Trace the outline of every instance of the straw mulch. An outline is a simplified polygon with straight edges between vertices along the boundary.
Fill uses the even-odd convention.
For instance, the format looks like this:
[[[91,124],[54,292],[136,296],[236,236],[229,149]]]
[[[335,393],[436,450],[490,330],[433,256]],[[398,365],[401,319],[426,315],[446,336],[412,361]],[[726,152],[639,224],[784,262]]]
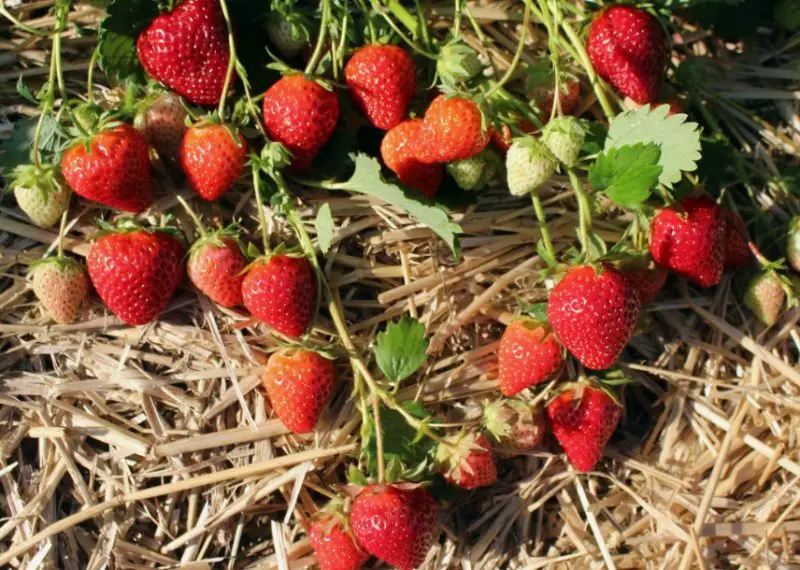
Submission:
[[[259,384],[260,361],[274,340],[241,312],[219,309],[185,284],[157,323],[134,329],[118,323],[95,297],[75,324],[54,327],[38,306],[24,277],[26,266],[54,247],[56,232],[36,229],[7,197],[0,210],[0,466],[0,567],[69,569],[220,568],[260,570],[310,567],[315,561],[301,523],[342,483],[359,441],[360,416],[350,398],[350,371],[339,358],[341,386],[314,437],[291,436],[271,414]],[[728,275],[718,288],[697,293],[673,281],[660,300],[648,307],[642,331],[623,356],[624,368],[636,382],[626,390],[626,413],[598,471],[579,478],[554,446],[501,463],[501,482],[486,490],[456,495],[440,511],[440,533],[423,568],[796,568],[800,563],[800,370],[797,366],[799,310],[790,310],[768,331],[743,307]],[[498,337],[519,301],[544,300],[547,284],[535,281],[537,228],[529,202],[511,198],[501,182],[453,216],[464,228],[462,259],[456,260],[432,233],[406,216],[367,197],[302,190],[303,213],[313,237],[312,217],[322,200],[330,204],[336,223],[334,247],[325,259],[328,278],[341,299],[355,346],[363,352],[386,322],[408,313],[421,319],[432,336],[431,356],[423,372],[405,382],[401,397],[418,399],[447,422],[478,422],[481,402],[495,394],[495,350]],[[747,103],[753,115],[719,104],[714,110],[758,168],[774,172],[776,156],[796,153],[800,145],[795,90],[797,42],[774,46],[766,29],[752,54],[698,29],[686,28],[679,52],[714,56],[727,71],[711,78],[707,89]],[[1,133],[9,133],[11,122],[36,111],[13,95],[20,74],[34,86],[45,75],[50,42],[5,26],[0,43]],[[564,178],[555,177],[542,194],[558,250],[573,244],[577,204]],[[495,3],[474,9],[487,35],[497,41],[492,60],[502,71],[519,33],[519,14]],[[175,194],[193,198],[174,171],[156,162],[158,200],[151,212],[174,212],[188,241],[194,237],[192,224],[177,205]],[[68,89],[81,94],[94,37],[65,32]],[[242,180],[236,200],[217,208],[196,206],[208,217],[240,218],[256,239],[257,218],[251,186]],[[99,212],[84,202],[73,202],[66,250],[84,256]],[[41,0],[13,13],[37,29],[52,26],[52,18],[37,10],[54,3]],[[792,215],[799,205],[775,202],[772,187],[757,188],[759,201],[777,217]],[[596,222],[601,235],[613,244],[627,221],[610,216]],[[79,26],[95,27],[99,10],[80,3],[69,18]],[[334,326],[323,317],[317,319],[312,339],[322,344],[332,339]],[[543,48],[541,32],[532,29],[528,59]],[[289,230],[275,220],[272,233],[290,238]],[[591,118],[593,102],[587,95],[580,108]],[[435,15],[439,29],[447,27],[447,11]]]

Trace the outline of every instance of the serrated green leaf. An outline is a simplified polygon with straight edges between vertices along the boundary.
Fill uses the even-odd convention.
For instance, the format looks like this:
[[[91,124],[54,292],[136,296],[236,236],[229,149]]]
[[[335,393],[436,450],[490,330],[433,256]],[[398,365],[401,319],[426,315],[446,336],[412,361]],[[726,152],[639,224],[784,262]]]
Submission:
[[[327,254],[331,246],[333,237],[334,223],[329,203],[325,203],[318,211],[314,223],[320,248],[323,254]]]
[[[663,168],[658,163],[660,156],[659,147],[653,143],[639,144],[627,145],[617,148],[612,148],[599,155],[589,171],[589,180],[595,190],[603,192],[614,202],[626,207],[636,206],[648,199],[652,190],[658,182]]]
[[[39,117],[32,117],[15,122],[10,138],[4,141],[0,146],[0,167],[11,169],[19,165],[29,163],[31,159],[31,152]],[[43,121],[39,141],[39,150],[46,154],[54,153],[58,148],[61,142],[61,138],[58,132],[57,123],[51,116],[46,116]]]
[[[107,15],[101,24],[99,36],[99,61],[102,68],[108,75],[118,81],[126,80],[143,83],[145,79],[145,73],[139,61],[136,49],[136,42],[139,32],[149,24],[159,13],[159,5],[157,0],[116,0],[107,8]]]
[[[661,153],[659,160],[662,170],[658,181],[669,189],[682,178],[682,172],[693,172],[697,167],[697,162],[700,158],[700,127],[695,123],[686,121],[686,115],[677,115],[667,116],[670,106],[662,105],[652,109],[647,104],[639,109],[625,112],[617,116],[610,126],[604,149],[608,150],[638,143],[653,143],[657,145]]]
[[[429,341],[425,336],[425,326],[415,319],[405,316],[398,322],[389,324],[384,332],[378,334],[373,349],[377,363],[387,379],[395,383],[399,382],[416,372],[426,359]]]
[[[396,477],[398,467],[402,470],[411,470],[421,474],[435,445],[434,441],[427,437],[417,439],[417,430],[409,425],[401,413],[381,406],[380,411],[380,419],[385,463],[387,467],[394,463],[398,465],[390,467]],[[368,468],[371,476],[377,476],[377,442],[374,429],[374,422],[370,422],[371,429],[366,444],[366,455]],[[431,416],[428,411],[421,403],[414,401],[405,401],[400,404],[408,414],[419,420],[424,420]]]
[[[527,303],[522,301],[518,301],[519,311],[543,323],[548,323],[547,312],[547,302],[533,303]]]
[[[20,75],[16,85],[17,93],[22,97],[31,103],[38,106],[39,102],[30,90],[26,83],[23,80],[22,74]]]
[[[431,229],[445,241],[454,253],[457,253],[456,234],[461,232],[461,227],[450,219],[445,211],[438,207],[424,202],[410,191],[405,190],[397,185],[386,182],[381,176],[380,165],[376,159],[362,153],[354,155],[355,170],[349,181],[333,184],[332,188],[374,196],[386,202],[407,212],[418,221]]]
[[[365,475],[354,465],[350,465],[348,468],[346,477],[348,482],[355,485],[363,486],[367,485],[368,481]]]

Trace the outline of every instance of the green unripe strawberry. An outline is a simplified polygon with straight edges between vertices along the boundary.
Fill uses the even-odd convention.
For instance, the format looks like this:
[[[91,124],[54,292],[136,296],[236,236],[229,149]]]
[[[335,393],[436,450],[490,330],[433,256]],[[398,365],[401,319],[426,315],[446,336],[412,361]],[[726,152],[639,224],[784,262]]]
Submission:
[[[309,35],[307,30],[299,19],[288,18],[276,13],[266,22],[265,27],[268,38],[283,55],[290,58],[296,56],[305,48],[309,45]]]
[[[13,190],[18,206],[31,220],[35,225],[41,228],[49,228],[57,223],[68,206],[71,195],[71,191],[61,178],[56,169],[51,165],[43,165],[39,167],[32,165],[24,165],[16,167],[12,173],[10,186]]]
[[[437,60],[437,72],[445,85],[456,85],[469,80],[481,73],[483,66],[476,51],[462,43],[456,41],[447,44],[443,47]]]
[[[786,294],[780,279],[773,270],[765,270],[758,274],[748,285],[745,294],[744,302],[766,326],[773,326],[777,321],[786,298]]]
[[[577,118],[569,116],[555,118],[544,127],[542,134],[542,142],[559,161],[569,167],[574,166],[582,148],[585,138],[585,130]]]
[[[557,165],[557,160],[543,143],[531,137],[525,137],[514,141],[506,156],[506,164],[507,180],[510,193],[515,196],[522,196],[534,192],[543,184],[549,180],[554,173]]]
[[[479,155],[472,157],[452,162],[447,164],[448,173],[452,176],[458,186],[464,190],[478,190],[481,186],[484,171],[487,166],[486,161]]]
[[[786,259],[789,266],[795,271],[800,272],[800,216],[793,219],[790,223],[786,249]]]

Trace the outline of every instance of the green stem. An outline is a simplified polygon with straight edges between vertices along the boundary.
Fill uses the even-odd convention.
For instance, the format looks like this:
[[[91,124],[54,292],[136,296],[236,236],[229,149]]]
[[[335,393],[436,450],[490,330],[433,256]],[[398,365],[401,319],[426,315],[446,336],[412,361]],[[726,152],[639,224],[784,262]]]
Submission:
[[[93,82],[94,70],[97,60],[99,56],[99,44],[93,51],[92,56],[91,56],[87,73],[87,96],[88,102],[94,104],[93,87]]]
[[[365,16],[369,34],[370,38],[370,44],[377,44],[377,37],[373,22],[372,21],[371,13],[366,4],[364,0],[355,0],[362,14]]]
[[[606,95],[604,88],[596,74],[593,66],[589,58],[584,45],[569,21],[563,20],[561,26],[577,53],[579,62],[583,67],[589,78],[596,96],[608,121],[616,115],[613,108]]]
[[[329,0],[322,0],[322,16],[319,36],[313,53],[305,69],[305,74],[309,75],[315,71],[321,57],[325,40],[327,39],[328,25],[330,14]]]
[[[380,408],[378,396],[374,391],[372,394],[372,409],[374,418],[376,439],[376,445],[378,468],[378,483],[385,483],[385,464],[383,439],[383,435],[380,416]]]
[[[49,33],[29,26],[25,24],[12,15],[5,6],[4,1],[0,0],[0,13],[14,25],[25,31],[38,37],[45,37],[49,35]]]
[[[218,114],[221,121],[224,117],[223,114],[228,91],[232,80],[233,72],[237,59],[235,41],[232,24],[228,11],[227,0],[220,0],[220,4],[227,29],[229,50],[229,59],[218,108]]]
[[[572,168],[567,169],[569,179],[577,199],[579,208],[580,236],[585,261],[590,261],[589,256],[590,235],[592,223],[592,216],[589,198],[580,179]]]
[[[415,5],[416,11],[420,19],[420,30],[421,40],[426,50],[430,51],[431,47],[431,43],[427,23],[427,19],[422,5],[420,0],[415,0]]]
[[[253,184],[258,210],[259,222],[261,227],[262,241],[265,256],[269,254],[271,250],[267,228],[267,223],[266,214],[264,210],[264,204],[262,192],[262,188],[260,174],[260,168],[253,164],[252,171]]]
[[[414,40],[407,37],[392,19],[390,16],[381,11],[380,13],[393,30],[404,42],[416,52],[427,59],[436,60],[438,59],[437,55],[424,49],[423,47],[417,44]],[[377,5],[377,2],[373,3]]]
[[[57,258],[63,259],[64,255],[64,245],[63,243],[67,217],[68,213],[68,207],[62,214],[60,222],[58,238],[57,247]]]
[[[556,256],[554,247],[552,243],[545,215],[540,198],[536,192],[532,192],[531,195],[534,209],[539,225],[542,241],[549,255],[555,260]]]
[[[386,4],[388,8],[401,23],[412,33],[412,37],[416,38],[420,28],[418,21],[398,0],[388,0]]]
[[[483,96],[487,99],[508,82],[515,72],[520,60],[528,30],[530,18],[530,0],[526,0],[521,34],[512,60],[508,68],[502,78],[490,88],[490,90]]]
[[[182,196],[176,195],[178,201],[190,217],[195,225],[198,232],[203,239],[206,235],[206,231],[204,225],[199,217],[190,206]]]
[[[453,35],[456,40],[460,37],[460,32],[462,13],[462,0],[455,0],[453,23]]]

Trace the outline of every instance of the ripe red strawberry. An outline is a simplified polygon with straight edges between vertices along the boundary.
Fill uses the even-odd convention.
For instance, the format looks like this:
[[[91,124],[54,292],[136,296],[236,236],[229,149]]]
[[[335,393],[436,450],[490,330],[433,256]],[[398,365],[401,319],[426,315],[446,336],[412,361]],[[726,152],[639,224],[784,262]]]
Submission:
[[[141,213],[153,202],[153,187],[149,154],[147,144],[142,135],[128,124],[121,124],[90,136],[88,152],[85,141],[78,141],[65,151],[61,163],[61,170],[64,178],[75,193],[85,198],[106,206],[133,213]]]
[[[403,120],[416,87],[416,71],[414,63],[406,50],[394,45],[368,45],[357,50],[345,67],[345,80],[350,89],[350,94],[356,105],[360,108],[375,127],[385,130],[391,129]]]
[[[641,304],[647,304],[651,302],[656,298],[663,288],[666,282],[669,273],[662,267],[651,262],[648,256],[638,259],[630,260],[620,265],[620,269],[633,286],[637,291]]]
[[[182,279],[184,248],[176,238],[164,231],[134,228],[101,235],[91,247],[88,257],[88,269],[91,280],[98,293],[110,310],[125,323],[132,326],[145,324],[157,317],[169,302]]]
[[[641,104],[657,102],[666,69],[668,54],[666,39],[657,19],[648,13],[632,6],[614,5],[602,12],[591,24],[587,45],[588,55],[597,73],[623,94]]]
[[[137,53],[144,68],[151,76],[195,104],[207,106],[216,106],[221,98],[230,55],[227,29],[218,0],[186,0],[177,6],[172,12],[161,14],[141,33],[137,41]],[[235,72],[231,80],[235,80]]]
[[[604,264],[598,269],[591,266],[581,266],[570,269],[558,285],[553,289],[548,300],[547,317],[560,342],[581,362],[589,368],[597,370],[605,369],[613,365],[628,342],[635,327],[640,308],[637,291],[624,275],[612,266]]]
[[[581,472],[589,472],[603,456],[605,446],[615,430],[622,412],[620,405],[605,391],[591,386],[584,386],[580,399],[576,394],[576,386],[572,385],[547,405],[547,414],[554,435],[565,452],[570,463]]]
[[[432,541],[437,522],[437,508],[433,497],[422,487],[400,484],[391,485],[371,485],[362,490],[354,502],[351,514],[351,525],[359,543],[364,549],[384,562],[401,570],[412,570],[424,561]]]
[[[180,97],[172,93],[164,93],[142,107],[134,119],[134,127],[142,134],[149,145],[155,148],[161,158],[167,160],[177,160],[180,144],[186,130],[185,120],[187,115],[186,111],[181,103]]]
[[[445,166],[441,164],[426,164],[419,161],[416,157],[417,148],[419,144],[423,122],[421,119],[411,119],[400,123],[386,133],[381,144],[381,156],[387,167],[395,173],[403,184],[422,193],[432,199],[436,194],[443,178]]]
[[[242,287],[243,303],[252,315],[278,332],[289,337],[300,337],[305,333],[312,321],[317,300],[317,284],[313,269],[307,258],[289,255],[276,254],[266,258],[261,258],[253,263],[245,276]]]
[[[512,396],[529,387],[543,382],[558,371],[563,362],[563,357],[561,345],[552,333],[548,325],[531,318],[521,318],[511,322],[505,330],[501,338],[498,353],[500,391],[506,396]]]
[[[219,230],[203,236],[192,245],[187,266],[188,276],[195,286],[215,302],[225,307],[233,307],[242,304],[242,286],[244,279],[244,271],[247,265],[247,261],[239,246],[236,233],[228,230]]]
[[[723,209],[721,213],[724,225],[724,245],[725,251],[723,264],[725,268],[740,268],[746,265],[751,261],[753,257],[748,244],[749,239],[746,227],[742,219],[735,213],[729,210]]]
[[[445,439],[437,448],[437,467],[449,482],[464,489],[475,489],[493,484],[497,478],[497,470],[491,445],[483,436],[472,433],[462,433]]]
[[[478,154],[485,148],[489,140],[489,133],[483,128],[481,111],[473,101],[459,97],[448,97],[440,94],[430,105],[425,113],[421,135],[422,144],[417,150],[417,158],[424,163],[444,163],[469,158]]]
[[[650,251],[654,260],[660,265],[703,287],[712,287],[720,282],[723,272],[725,225],[721,210],[713,200],[706,196],[684,198],[667,208],[661,210],[652,221]]]
[[[235,184],[244,172],[248,146],[243,136],[238,132],[234,134],[224,125],[211,123],[192,127],[187,130],[181,142],[179,153],[180,164],[187,177],[190,186],[203,200],[216,201]]]
[[[505,400],[499,399],[487,405],[484,411],[484,424],[499,445],[517,451],[532,450],[542,445],[546,430],[546,420],[543,406],[532,406],[528,403],[518,399]]]
[[[323,513],[311,523],[308,535],[321,570],[359,570],[369,557],[356,543],[348,522],[344,515]]]
[[[297,172],[307,169],[314,158],[330,138],[336,126],[339,116],[339,105],[336,93],[326,89],[318,83],[307,79],[302,75],[289,75],[283,77],[269,88],[264,95],[263,108],[264,123],[268,134],[271,139],[284,145],[293,156],[291,170]]]
[[[287,429],[298,434],[308,433],[313,431],[323,410],[328,403],[335,387],[335,370],[333,362],[316,352],[299,349],[281,349],[271,355],[261,379],[275,413]]]
[[[73,321],[89,291],[89,280],[84,267],[74,260],[64,257],[52,257],[41,261],[31,264],[29,272],[32,282],[32,288],[37,298],[55,321],[60,324],[67,324]]]

